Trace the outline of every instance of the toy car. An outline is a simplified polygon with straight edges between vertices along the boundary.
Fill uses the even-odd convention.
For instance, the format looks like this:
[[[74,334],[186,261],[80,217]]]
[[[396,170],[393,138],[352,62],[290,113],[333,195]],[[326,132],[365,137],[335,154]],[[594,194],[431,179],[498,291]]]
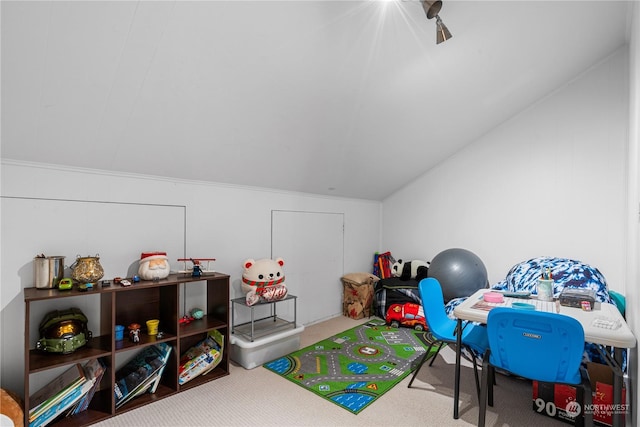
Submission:
[[[58,284],[58,289],[61,290],[71,290],[73,286],[73,282],[71,278],[62,278]]]
[[[415,330],[422,331],[427,329],[426,322],[422,305],[414,303],[406,303],[402,304],[392,304],[389,308],[386,315],[386,323],[393,327],[397,328],[401,326],[410,327],[414,328]]]

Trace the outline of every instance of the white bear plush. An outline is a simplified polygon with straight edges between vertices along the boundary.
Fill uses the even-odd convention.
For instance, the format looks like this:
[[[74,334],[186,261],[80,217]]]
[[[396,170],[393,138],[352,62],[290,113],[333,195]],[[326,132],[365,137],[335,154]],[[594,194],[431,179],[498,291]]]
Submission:
[[[394,277],[398,277],[402,280],[416,279],[418,281],[424,278],[428,277],[428,270],[430,266],[430,262],[416,260],[404,262],[401,258],[392,265],[392,274]]]
[[[282,269],[284,261],[281,257],[274,260],[270,259],[262,259],[256,260],[252,259],[248,259],[243,262],[242,289],[246,294],[246,305],[251,306],[259,302],[266,302],[284,299],[287,295],[287,290],[284,273]]]

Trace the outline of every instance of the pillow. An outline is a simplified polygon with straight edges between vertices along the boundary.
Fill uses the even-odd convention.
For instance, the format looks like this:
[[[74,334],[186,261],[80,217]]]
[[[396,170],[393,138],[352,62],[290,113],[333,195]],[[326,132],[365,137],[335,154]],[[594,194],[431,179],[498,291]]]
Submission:
[[[550,268],[554,285],[554,296],[558,297],[564,287],[579,288],[590,288],[596,292],[598,301],[612,303],[605,278],[597,268],[576,260],[552,257],[539,257],[517,264],[511,268],[505,279],[494,286],[494,288],[503,289],[514,292],[521,291],[529,291],[533,294],[537,293],[536,287],[538,279],[546,268]]]
[[[0,389],[0,426],[10,425],[21,426],[24,424],[24,416],[22,408],[22,400],[18,397],[14,393],[4,389]]]

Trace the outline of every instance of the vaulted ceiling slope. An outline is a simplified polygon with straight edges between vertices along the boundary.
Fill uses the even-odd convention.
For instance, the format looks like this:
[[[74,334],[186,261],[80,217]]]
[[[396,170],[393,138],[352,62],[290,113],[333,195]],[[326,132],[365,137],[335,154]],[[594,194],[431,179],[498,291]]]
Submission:
[[[382,200],[480,136],[564,84],[626,43],[628,1],[445,1],[440,14],[454,38],[436,46],[434,20],[427,20],[419,1],[15,1],[1,1],[2,93],[2,158],[69,166],[377,200]]]

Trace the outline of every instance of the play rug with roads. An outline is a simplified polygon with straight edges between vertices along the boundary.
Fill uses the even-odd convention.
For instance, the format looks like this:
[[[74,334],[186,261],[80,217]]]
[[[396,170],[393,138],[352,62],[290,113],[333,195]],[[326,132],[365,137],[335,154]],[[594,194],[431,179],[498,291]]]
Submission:
[[[267,369],[356,414],[372,403],[413,371],[428,347],[430,336],[429,332],[421,332],[406,328],[393,328],[387,325],[380,319],[375,318],[366,323],[335,335],[263,365]]]

